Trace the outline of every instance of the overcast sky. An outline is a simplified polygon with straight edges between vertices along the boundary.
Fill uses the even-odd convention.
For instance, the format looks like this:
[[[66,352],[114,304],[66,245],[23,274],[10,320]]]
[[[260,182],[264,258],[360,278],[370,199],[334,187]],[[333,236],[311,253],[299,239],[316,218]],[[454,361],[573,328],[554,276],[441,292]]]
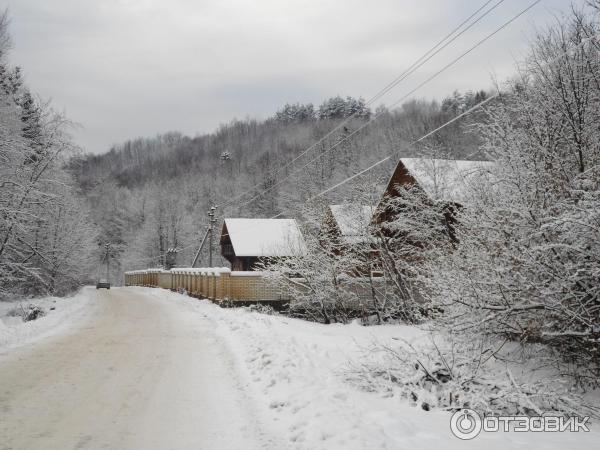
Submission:
[[[192,135],[208,132],[236,117],[266,118],[286,102],[312,102],[318,105],[322,99],[339,94],[369,98],[485,2],[482,0],[89,0],[11,0],[5,3],[9,8],[13,41],[12,63],[23,67],[27,82],[33,90],[81,125],[74,138],[85,150],[96,153],[107,151],[111,145],[132,138],[176,130]],[[439,99],[455,89],[464,90],[490,87],[492,72],[502,79],[512,74],[514,64],[523,54],[536,26],[547,24],[554,15],[569,9],[569,0],[545,0],[528,13],[414,96]],[[497,9],[382,100],[391,103],[527,5],[533,0],[506,0]]]

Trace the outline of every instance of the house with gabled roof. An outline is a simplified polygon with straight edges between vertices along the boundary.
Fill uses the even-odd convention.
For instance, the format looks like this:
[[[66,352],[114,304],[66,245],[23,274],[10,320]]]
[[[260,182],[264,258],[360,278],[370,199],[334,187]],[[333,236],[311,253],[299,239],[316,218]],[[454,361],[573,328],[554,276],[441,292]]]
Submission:
[[[375,261],[375,254],[372,247],[373,237],[371,227],[375,207],[353,203],[344,203],[346,204],[329,205],[326,211],[319,235],[321,245],[330,252],[337,255],[348,255],[353,254],[356,258],[357,264],[348,273],[353,276],[365,276],[375,271],[375,276],[379,276],[379,269]]]
[[[329,238],[333,238],[339,241],[340,245],[346,246],[364,242],[369,234],[369,227],[371,223],[375,209],[376,207],[350,203],[345,204],[329,205],[326,212],[322,229],[322,235],[326,232]]]
[[[221,255],[230,262],[233,271],[249,271],[256,270],[257,264],[262,260],[270,258],[279,258],[297,255],[306,252],[306,245],[296,219],[261,219],[239,218],[226,218],[223,223],[220,241]]]
[[[491,176],[493,172],[494,162],[486,161],[454,160],[429,158],[401,158],[387,185],[374,217],[375,222],[380,223],[388,221],[396,215],[396,211],[390,211],[384,204],[386,199],[398,197],[399,193],[398,187],[418,189],[432,202],[441,202],[448,206],[449,212],[456,207],[467,206],[470,202],[470,196],[479,183],[486,178]]]

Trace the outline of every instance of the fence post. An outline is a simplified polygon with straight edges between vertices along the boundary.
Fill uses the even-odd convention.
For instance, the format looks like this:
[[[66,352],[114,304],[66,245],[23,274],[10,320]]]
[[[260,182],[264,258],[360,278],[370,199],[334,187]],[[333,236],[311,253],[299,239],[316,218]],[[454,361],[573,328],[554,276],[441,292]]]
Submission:
[[[210,280],[209,285],[209,298],[213,300],[215,300],[216,295],[216,277],[214,272],[210,272],[209,279]]]
[[[224,270],[220,272],[219,283],[219,289],[218,296],[220,300],[229,299],[231,295],[231,288],[230,290],[231,282],[231,274],[229,270]]]

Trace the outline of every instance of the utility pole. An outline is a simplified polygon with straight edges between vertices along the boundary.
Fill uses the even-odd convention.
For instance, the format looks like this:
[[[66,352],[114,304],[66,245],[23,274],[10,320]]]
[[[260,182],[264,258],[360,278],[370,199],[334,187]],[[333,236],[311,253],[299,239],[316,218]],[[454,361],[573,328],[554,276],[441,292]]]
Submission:
[[[196,253],[192,262],[191,267],[194,268],[199,258],[204,245],[206,241],[210,231],[210,227],[207,227],[204,236]]]
[[[212,267],[212,255],[213,235],[214,225],[217,221],[215,214],[217,207],[213,205],[210,208],[208,212],[208,225],[204,236],[196,253],[192,262],[191,267],[193,268],[197,262],[208,237],[209,245],[209,267]]]
[[[217,221],[215,214],[217,207],[213,205],[210,208],[208,212],[209,222],[209,227],[208,231],[209,235],[209,267],[213,267],[212,259],[213,241],[213,235],[214,225]]]
[[[109,254],[110,249],[110,245],[111,244],[107,243],[105,245],[105,251],[106,271],[106,281],[109,282],[109,270],[110,252]]]

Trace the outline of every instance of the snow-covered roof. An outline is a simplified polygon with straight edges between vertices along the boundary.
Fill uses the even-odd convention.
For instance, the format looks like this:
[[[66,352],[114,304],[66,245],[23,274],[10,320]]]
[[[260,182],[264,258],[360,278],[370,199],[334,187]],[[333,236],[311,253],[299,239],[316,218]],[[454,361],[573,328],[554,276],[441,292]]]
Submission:
[[[372,219],[375,207],[362,205],[349,203],[349,204],[330,205],[329,207],[342,235],[346,237],[353,236],[360,236],[364,234]]]
[[[472,190],[481,179],[491,173],[494,163],[489,161],[476,161],[416,158],[402,158],[400,161],[429,197],[434,200],[449,201],[464,204],[469,204],[468,198]]]
[[[288,256],[305,252],[306,248],[305,243],[297,223],[294,219],[263,219],[229,218],[224,221],[236,256],[260,256],[264,257],[277,256]]]

